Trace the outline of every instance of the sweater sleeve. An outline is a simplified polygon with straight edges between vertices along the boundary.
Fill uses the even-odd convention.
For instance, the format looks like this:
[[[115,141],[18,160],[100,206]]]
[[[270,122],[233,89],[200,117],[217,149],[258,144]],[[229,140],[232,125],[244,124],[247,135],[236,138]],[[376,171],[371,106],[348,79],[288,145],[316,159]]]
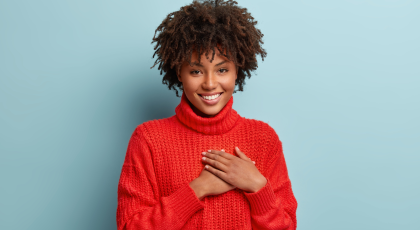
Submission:
[[[297,202],[292,191],[291,182],[289,178],[285,160],[282,149],[282,144],[277,135],[274,135],[277,140],[274,145],[273,156],[267,168],[262,174],[266,177],[267,181],[266,185],[258,191],[254,193],[250,193],[244,192],[250,204],[251,210],[251,220],[253,229],[261,229],[296,230],[297,226],[296,214],[297,206]]]
[[[165,197],[160,196],[152,161],[150,149],[140,125],[136,129],[130,138],[118,185],[117,225],[117,230],[148,229],[181,229],[192,215],[196,212],[204,208],[204,202],[200,201],[192,189],[187,182],[183,184],[174,192],[170,195]]]

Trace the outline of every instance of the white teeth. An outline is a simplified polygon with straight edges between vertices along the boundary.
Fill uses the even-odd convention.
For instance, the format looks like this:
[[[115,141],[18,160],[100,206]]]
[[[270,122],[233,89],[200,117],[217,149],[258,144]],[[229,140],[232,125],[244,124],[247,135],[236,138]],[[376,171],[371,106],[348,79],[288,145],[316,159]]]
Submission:
[[[217,95],[209,96],[202,96],[204,99],[208,100],[212,100],[217,98],[222,94],[215,94]]]

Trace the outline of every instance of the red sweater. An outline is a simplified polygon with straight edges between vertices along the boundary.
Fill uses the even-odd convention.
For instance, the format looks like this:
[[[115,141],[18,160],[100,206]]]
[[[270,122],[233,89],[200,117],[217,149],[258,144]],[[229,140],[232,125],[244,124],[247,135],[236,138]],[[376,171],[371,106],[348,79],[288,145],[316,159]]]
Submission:
[[[152,229],[273,229],[295,230],[297,202],[293,193],[282,149],[282,144],[273,128],[261,121],[242,117],[232,108],[233,96],[224,107],[216,116],[209,118],[203,118],[194,113],[184,93],[183,92],[180,104],[175,108],[176,115],[168,118],[148,121],[136,127],[129,141],[124,163],[122,169],[118,187],[117,230]],[[210,149],[223,150],[236,156],[234,149],[236,145],[250,158],[256,162],[256,167],[267,180],[265,187],[254,193],[247,193],[237,188],[222,194],[206,197],[200,201],[188,183],[198,177],[204,166],[201,153]]]

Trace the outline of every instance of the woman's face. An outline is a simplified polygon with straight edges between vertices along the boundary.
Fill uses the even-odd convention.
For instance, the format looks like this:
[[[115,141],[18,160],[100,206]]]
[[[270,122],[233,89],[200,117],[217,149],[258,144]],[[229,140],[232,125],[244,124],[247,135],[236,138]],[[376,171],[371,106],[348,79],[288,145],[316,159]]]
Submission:
[[[237,70],[235,64],[223,56],[219,56],[219,52],[216,48],[214,59],[211,64],[209,59],[206,58],[205,54],[202,54],[200,61],[202,63],[198,63],[198,56],[196,52],[193,52],[191,59],[191,63],[197,62],[194,66],[191,66],[185,61],[181,67],[178,79],[183,85],[183,89],[186,96],[191,104],[194,111],[197,114],[204,117],[212,117],[219,113],[232,96],[235,86],[235,81],[237,77]]]

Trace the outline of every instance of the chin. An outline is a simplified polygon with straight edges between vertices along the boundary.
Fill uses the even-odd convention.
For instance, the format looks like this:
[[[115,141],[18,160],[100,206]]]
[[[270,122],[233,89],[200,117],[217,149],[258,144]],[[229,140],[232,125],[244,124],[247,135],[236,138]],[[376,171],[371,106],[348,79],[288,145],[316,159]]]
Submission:
[[[207,111],[204,113],[210,116],[214,116],[218,114],[224,107],[227,103],[229,101],[223,101],[223,98],[219,103],[215,105],[210,108],[204,108],[203,112],[204,111]]]
[[[218,114],[221,110],[222,109],[215,108],[207,109],[203,108],[202,110],[199,110],[203,113],[209,116],[214,116]]]

